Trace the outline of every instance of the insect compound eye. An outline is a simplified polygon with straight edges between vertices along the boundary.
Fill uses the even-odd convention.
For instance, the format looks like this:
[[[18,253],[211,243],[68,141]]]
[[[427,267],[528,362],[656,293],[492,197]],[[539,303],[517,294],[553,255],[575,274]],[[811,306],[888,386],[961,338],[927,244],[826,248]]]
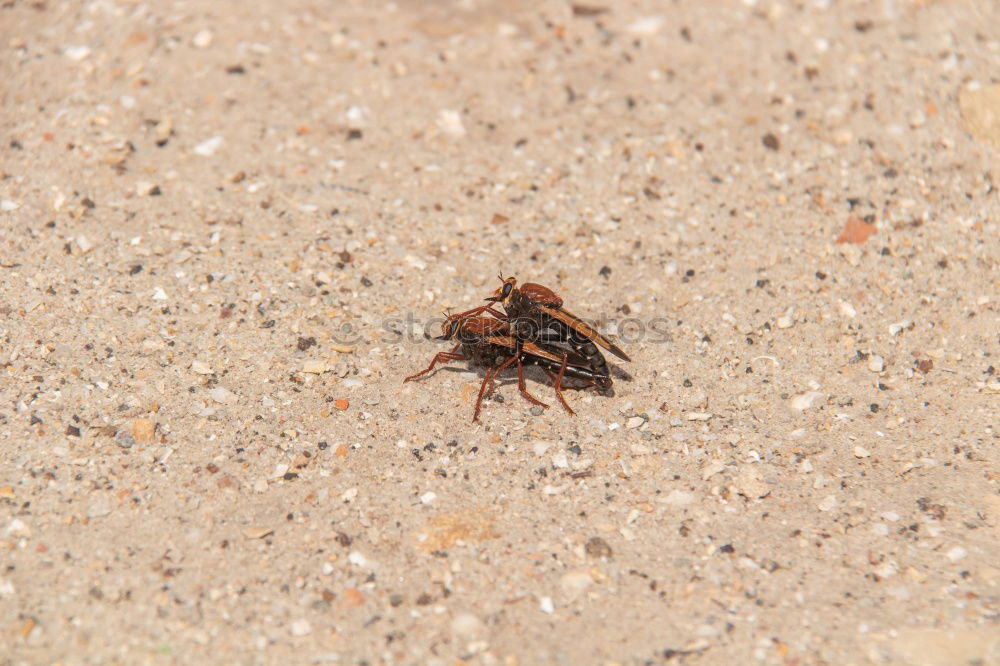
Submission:
[[[449,339],[455,336],[458,330],[460,324],[459,320],[456,320],[451,323],[449,330],[448,337]]]
[[[502,298],[507,298],[510,294],[513,288],[512,284],[508,282],[503,286],[502,293]]]

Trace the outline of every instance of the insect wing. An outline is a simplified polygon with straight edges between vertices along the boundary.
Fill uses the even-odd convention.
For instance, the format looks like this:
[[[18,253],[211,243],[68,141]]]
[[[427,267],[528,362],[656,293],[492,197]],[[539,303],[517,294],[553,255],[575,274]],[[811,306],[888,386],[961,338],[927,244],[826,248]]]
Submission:
[[[563,309],[557,309],[539,305],[539,309],[561,322],[565,324],[578,333],[598,344],[623,360],[627,361],[631,361],[627,354],[607,338],[580,318]]]

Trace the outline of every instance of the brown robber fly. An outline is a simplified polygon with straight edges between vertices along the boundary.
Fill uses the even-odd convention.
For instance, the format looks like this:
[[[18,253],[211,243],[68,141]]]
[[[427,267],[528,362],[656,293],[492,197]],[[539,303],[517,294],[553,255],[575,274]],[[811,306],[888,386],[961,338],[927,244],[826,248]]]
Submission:
[[[529,402],[544,407],[548,406],[531,396],[525,388],[522,365],[537,365],[554,381],[554,389],[560,402],[569,413],[574,413],[562,396],[562,382],[564,377],[578,378],[601,387],[610,386],[610,378],[592,368],[588,360],[572,351],[557,348],[553,351],[546,347],[515,338],[505,320],[469,314],[487,310],[488,306],[447,317],[442,328],[442,335],[436,339],[449,340],[456,339],[457,343],[451,351],[437,353],[425,370],[404,379],[404,383],[432,372],[437,363],[459,360],[469,360],[486,368],[486,375],[481,385],[474,410],[473,422],[477,422],[482,401],[493,381],[502,371],[516,362],[518,369],[518,385],[520,394]]]
[[[503,285],[486,301],[502,303],[510,328],[518,338],[546,345],[561,342],[568,343],[575,352],[585,358],[594,372],[609,377],[607,365],[594,342],[626,362],[631,360],[621,348],[585,321],[563,308],[563,300],[550,289],[536,283],[525,283],[518,289],[516,278],[510,277],[505,279],[500,275]]]

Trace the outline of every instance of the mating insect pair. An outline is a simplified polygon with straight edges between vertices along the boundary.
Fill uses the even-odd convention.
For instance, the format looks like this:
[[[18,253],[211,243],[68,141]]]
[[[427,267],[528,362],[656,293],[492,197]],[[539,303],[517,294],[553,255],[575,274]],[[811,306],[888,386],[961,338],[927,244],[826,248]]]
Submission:
[[[626,361],[631,360],[620,348],[585,322],[562,307],[563,301],[550,288],[527,282],[518,289],[515,278],[501,278],[502,285],[488,300],[489,304],[446,317],[439,339],[448,340],[456,339],[457,343],[451,351],[438,353],[426,369],[403,380],[410,381],[431,372],[437,363],[455,360],[468,360],[486,367],[486,375],[481,385],[474,410],[473,421],[477,422],[482,400],[500,372],[516,363],[519,393],[532,404],[548,407],[527,392],[523,373],[523,365],[538,365],[553,381],[553,387],[559,401],[570,414],[574,413],[564,399],[562,392],[564,377],[584,381],[584,386],[595,386],[603,390],[610,389],[612,382],[607,364],[597,344]],[[506,312],[502,313],[493,307],[493,303],[500,303]]]

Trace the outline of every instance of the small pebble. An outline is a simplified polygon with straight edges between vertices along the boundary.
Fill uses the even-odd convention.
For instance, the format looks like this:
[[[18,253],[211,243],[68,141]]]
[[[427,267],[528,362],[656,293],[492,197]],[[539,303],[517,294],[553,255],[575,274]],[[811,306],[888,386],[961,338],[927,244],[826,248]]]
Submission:
[[[533,451],[536,456],[543,456],[551,448],[552,444],[551,442],[537,441],[533,445]]]
[[[825,397],[825,394],[817,391],[811,391],[795,396],[790,402],[791,407],[799,411],[803,411],[811,407],[814,401]]]
[[[826,512],[831,510],[836,507],[837,503],[837,498],[833,495],[828,495],[822,499],[818,506],[819,510]]]
[[[463,124],[460,111],[444,109],[439,112],[437,120],[437,125],[445,135],[458,139],[463,138],[466,134],[466,130]]]
[[[198,360],[194,360],[191,364],[190,369],[197,374],[206,375],[213,374],[213,370],[205,363]]]
[[[210,156],[214,154],[222,144],[223,140],[222,136],[214,136],[196,145],[194,149],[195,154],[202,156]]]
[[[547,614],[551,614],[554,613],[555,609],[554,603],[550,597],[541,597],[539,600],[539,606],[541,611]]]
[[[589,557],[598,558],[610,558],[613,554],[612,548],[603,538],[594,536],[588,539],[584,547],[585,552]]]
[[[221,386],[217,386],[209,391],[209,396],[217,402],[225,404],[235,402],[237,398],[236,395],[227,389]]]
[[[855,445],[853,452],[855,457],[860,458],[866,458],[872,454],[861,445]]]
[[[838,311],[841,315],[849,318],[853,318],[856,316],[857,312],[853,305],[843,300],[838,300]]]
[[[891,335],[895,336],[903,331],[913,326],[912,322],[908,320],[904,320],[890,325],[889,327],[889,331]]]
[[[791,327],[794,325],[794,321],[791,316],[786,314],[778,317],[776,322],[779,329],[786,329]]]
[[[960,546],[955,546],[946,553],[946,556],[952,563],[960,561],[966,557],[967,553],[966,549]]]
[[[81,234],[76,239],[76,243],[82,253],[85,254],[89,252],[94,246],[92,242],[85,236]]]
[[[454,634],[465,637],[471,637],[479,634],[485,629],[484,625],[480,619],[471,613],[460,613],[453,618],[451,625],[451,629]]]
[[[321,374],[327,371],[328,367],[326,361],[322,360],[308,360],[303,363],[302,372],[310,374]]]
[[[657,34],[663,28],[664,20],[662,16],[649,16],[637,20],[633,22],[626,27],[627,32],[635,35],[646,36]]]
[[[868,369],[873,372],[879,373],[883,371],[884,367],[884,360],[882,356],[877,355],[873,355],[869,357],[868,364]]]
[[[425,493],[420,497],[421,503],[425,504],[429,504],[433,502],[437,497],[436,493],[432,492],[433,491],[429,491]]]
[[[529,411],[532,416],[541,416],[544,412],[544,408],[536,405],[531,407]]]
[[[167,295],[162,287],[156,287],[153,294],[152,299],[155,300],[167,300],[168,296]]]
[[[91,49],[86,46],[73,46],[66,48],[64,52],[66,56],[75,61],[81,61],[87,58],[91,53]]]
[[[289,626],[289,631],[292,636],[299,637],[305,636],[310,634],[312,630],[311,624],[306,619],[302,619],[292,622]]]
[[[646,421],[643,417],[639,416],[633,416],[628,419],[625,424],[627,429],[635,429],[641,427]]]
[[[159,190],[158,186],[154,183],[147,181],[140,181],[136,183],[135,188],[136,195],[141,197],[150,195]]]
[[[196,33],[192,41],[192,42],[195,47],[204,49],[211,45],[214,36],[211,30],[204,29]]]

